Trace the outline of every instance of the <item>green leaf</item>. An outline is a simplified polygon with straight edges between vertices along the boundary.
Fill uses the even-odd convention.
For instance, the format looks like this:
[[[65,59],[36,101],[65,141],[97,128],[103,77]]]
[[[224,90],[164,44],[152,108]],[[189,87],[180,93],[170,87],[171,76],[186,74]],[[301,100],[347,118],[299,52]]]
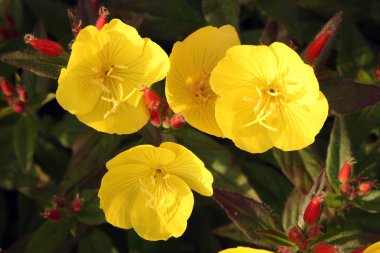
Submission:
[[[79,241],[78,253],[118,253],[118,251],[113,245],[113,243],[106,233],[98,229],[93,229],[87,234]]]
[[[227,238],[237,241],[243,242],[252,243],[251,239],[244,234],[234,223],[229,223],[229,224],[221,226],[217,228],[213,231],[216,235]]]
[[[350,113],[357,112],[369,106],[374,105],[380,102],[380,86],[374,85],[362,84],[352,81],[344,79],[337,79],[324,79],[320,80],[320,88],[323,93],[326,97],[329,103],[330,111],[335,114],[345,114]]]
[[[352,158],[351,144],[348,135],[345,124],[344,116],[336,116],[331,134],[327,152],[326,169],[327,174],[328,178],[330,184],[336,192],[340,192],[339,187],[340,189],[340,183],[338,179],[338,174],[344,163]]]
[[[28,173],[30,171],[32,163],[35,148],[38,134],[37,128],[34,121],[27,114],[23,114],[19,119],[15,126],[13,130],[13,143],[14,149],[22,170],[24,173]]]
[[[57,252],[56,248],[65,240],[69,233],[69,223],[65,220],[63,220],[58,222],[46,221],[34,232],[25,252],[26,253],[50,253]]]
[[[359,207],[368,212],[375,213],[376,213],[380,212],[380,190],[371,190],[366,194],[358,197],[357,200],[359,203]]]
[[[84,203],[82,209],[78,212],[75,215],[76,218],[82,222],[88,225],[98,225],[106,222],[105,217],[103,212],[100,208],[99,200],[98,195],[98,189],[88,189],[81,192],[80,193],[80,197],[84,199]]]
[[[69,167],[64,178],[61,183],[60,188],[61,192],[65,192],[76,184],[93,171],[94,172],[104,167],[104,164],[113,156],[115,151],[119,145],[121,140],[121,136],[115,135],[108,135],[96,132],[91,130],[78,136],[73,146],[73,152]]]
[[[283,229],[277,217],[273,213],[273,211],[263,204],[239,194],[222,190],[215,189],[213,197],[226,212],[229,217],[234,223],[245,235],[251,242],[265,247],[276,248],[283,244],[278,242],[278,238],[274,239],[270,231],[278,235],[282,235],[282,241],[288,241],[287,236],[283,233]],[[263,236],[258,236],[258,232],[263,232]],[[271,235],[269,236],[265,236],[265,231]]]
[[[55,79],[58,79],[61,69],[66,67],[68,60],[66,53],[64,53],[57,57],[52,57],[46,56],[38,52],[32,51],[16,51],[8,53],[0,55],[0,60],[7,63],[15,66],[32,72],[37,75],[44,77]]]
[[[294,188],[293,190],[288,197],[285,206],[282,216],[282,224],[285,229],[287,229],[293,226],[297,223],[302,203],[304,202],[305,194],[301,192],[298,188]]]
[[[238,15],[239,13],[239,4],[237,0],[203,0],[202,3],[203,12],[206,20],[210,25],[217,26],[221,26],[227,24],[233,25],[238,29],[239,19]]]

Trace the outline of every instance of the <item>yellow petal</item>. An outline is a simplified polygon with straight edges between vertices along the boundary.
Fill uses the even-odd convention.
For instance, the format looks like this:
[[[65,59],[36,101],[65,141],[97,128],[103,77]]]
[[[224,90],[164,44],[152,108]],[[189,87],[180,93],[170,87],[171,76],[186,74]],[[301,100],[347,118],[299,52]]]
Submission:
[[[155,147],[151,145],[140,145],[131,148],[119,154],[106,163],[106,167],[110,170],[121,165],[130,164],[143,164],[147,165],[151,168],[154,169],[162,165],[166,165],[170,163],[174,160],[176,156],[174,152],[165,148]]]
[[[213,194],[212,184],[213,180],[212,174],[206,169],[202,161],[189,150],[182,146],[178,144],[171,142],[164,142],[159,147],[170,150],[174,152],[176,156],[175,160],[168,164],[166,168],[169,174],[174,175],[178,177],[184,181],[189,187],[197,192],[202,195],[209,196]]]
[[[296,103],[288,103],[283,106],[280,112],[274,115],[268,119],[268,124],[278,129],[278,131],[270,131],[269,135],[273,142],[274,146],[285,151],[288,151],[301,149],[313,143],[315,137],[323,126],[328,114],[328,104],[326,99],[320,91],[319,99],[314,104],[308,105],[304,105]]]
[[[127,229],[132,227],[130,215],[133,204],[140,190],[139,184],[139,180],[147,175],[151,170],[149,166],[142,164],[131,164],[127,165],[120,165],[107,172],[103,177],[102,180],[98,195],[100,200],[100,208],[102,208],[105,214],[107,222],[108,222],[114,226]]]
[[[219,253],[273,253],[273,252],[265,250],[249,248],[247,247],[238,247],[236,248],[232,248],[220,251]]]
[[[378,242],[377,242],[373,244],[367,248],[365,249],[363,253],[379,253],[380,251],[380,241]]]
[[[236,146],[251,153],[259,153],[264,152],[274,146],[267,133],[269,130],[257,123],[251,124],[256,118],[257,113],[254,109],[259,99],[256,90],[249,88],[237,88],[225,93],[217,99],[216,106],[216,118],[219,125],[224,127],[222,129],[225,136],[233,140]]]
[[[277,73],[278,77],[282,79],[281,81],[283,86],[284,91],[288,100],[292,101],[296,98],[298,103],[307,104],[313,104],[318,99],[319,95],[319,86],[318,81],[315,76],[314,71],[312,67],[304,63],[298,54],[293,50],[293,49],[282,43],[276,42],[270,45],[270,46],[277,58],[278,62],[278,66]]]
[[[131,213],[131,219],[133,227],[139,236],[147,240],[153,241],[162,240],[166,240],[170,237],[180,237],[184,232],[187,225],[187,220],[191,214],[194,202],[193,195],[188,186],[180,179],[174,176],[170,176],[165,182],[168,186],[160,187],[150,183],[152,179],[148,179],[146,187],[138,196],[135,201]]]
[[[175,43],[170,57],[171,67],[166,80],[166,94],[168,102],[174,112],[184,114],[188,123],[198,129],[207,133],[217,136],[221,136],[221,131],[215,120],[214,114],[215,96],[210,88],[209,79],[209,75],[219,60],[223,58],[228,48],[234,45],[240,44],[238,36],[234,28],[229,25],[218,28],[209,26],[200,29],[190,35],[182,42]]]
[[[230,48],[227,52],[225,57],[220,61],[211,73],[210,81],[211,87],[216,94],[221,95],[236,88],[262,86],[273,81],[276,75],[277,63],[277,59],[273,52],[269,47],[265,46],[238,45]]]
[[[113,112],[113,103],[109,101],[105,101],[101,98],[99,101],[91,111],[85,114],[76,115],[79,120],[89,126],[101,132],[121,134],[128,134],[136,132],[140,129],[148,122],[149,118],[149,113],[144,101],[142,99],[136,108],[125,102],[120,103]]]

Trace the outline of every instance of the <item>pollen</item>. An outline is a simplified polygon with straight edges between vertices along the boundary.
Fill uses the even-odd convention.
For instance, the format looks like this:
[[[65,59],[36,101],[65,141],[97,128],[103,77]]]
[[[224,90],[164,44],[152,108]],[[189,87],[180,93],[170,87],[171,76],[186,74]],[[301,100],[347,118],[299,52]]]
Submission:
[[[193,88],[195,100],[197,103],[201,103],[204,104],[216,97],[215,93],[211,89],[209,81],[210,77],[210,73],[205,72],[207,71],[202,70],[197,79],[195,80]]]

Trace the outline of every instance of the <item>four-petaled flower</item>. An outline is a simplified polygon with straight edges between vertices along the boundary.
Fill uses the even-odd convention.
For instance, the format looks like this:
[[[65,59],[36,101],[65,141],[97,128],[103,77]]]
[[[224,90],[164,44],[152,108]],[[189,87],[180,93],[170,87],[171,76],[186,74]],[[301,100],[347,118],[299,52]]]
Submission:
[[[121,153],[112,159],[106,164],[108,171],[103,177],[98,195],[100,199],[100,206],[104,211],[107,221],[114,226],[127,229],[132,228],[143,238],[147,240],[166,240],[170,237],[180,237],[184,232],[187,225],[187,220],[191,214],[194,202],[192,189],[202,195],[211,196],[213,192],[212,187],[213,178],[211,173],[205,168],[203,162],[190,151],[181,145],[170,142],[166,142],[157,147],[146,145],[140,145]]]
[[[79,120],[101,132],[124,134],[132,133],[137,131],[146,124],[149,118],[149,112],[142,98],[142,88],[149,86],[165,77],[170,65],[167,55],[160,46],[153,42],[148,38],[141,38],[134,28],[117,19],[113,19],[109,24],[105,24],[100,31],[94,26],[88,26],[80,31],[73,44],[71,54],[67,68],[62,69],[58,81],[57,100],[62,107],[71,113],[76,115]]]
[[[273,253],[273,252],[265,250],[260,249],[256,249],[247,247],[243,247],[239,246],[240,247],[234,248],[226,249],[219,252],[220,253]]]
[[[210,75],[216,65],[225,55],[228,48],[240,44],[238,36],[234,28],[228,24],[219,28],[208,26],[200,29],[191,34],[182,42],[176,42],[170,55],[171,68],[166,79],[166,95],[168,103],[174,112],[183,114],[190,125],[204,132],[217,136],[223,136],[222,132],[215,119],[215,107],[216,95],[211,89],[209,81]]]
[[[328,104],[326,99],[319,89],[319,85],[312,68],[303,62],[296,52],[284,44],[276,42],[268,46],[237,45],[228,50],[225,57],[220,61],[211,74],[210,81],[211,87],[218,96],[215,112],[217,121],[225,136],[233,140],[236,146],[251,153],[259,153],[267,150],[274,146],[285,151],[302,149],[314,142],[315,135],[320,131],[327,117],[328,111]]]

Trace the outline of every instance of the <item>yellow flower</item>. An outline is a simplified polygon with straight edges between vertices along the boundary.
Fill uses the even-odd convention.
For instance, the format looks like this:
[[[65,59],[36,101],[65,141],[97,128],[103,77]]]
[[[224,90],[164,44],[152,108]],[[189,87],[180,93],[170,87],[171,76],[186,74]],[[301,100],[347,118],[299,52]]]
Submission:
[[[203,162],[190,151],[181,145],[170,142],[166,142],[157,147],[146,145],[136,146],[116,156],[106,164],[108,171],[103,177],[98,195],[100,199],[100,206],[105,213],[107,221],[114,226],[126,229],[133,228],[143,238],[147,240],[167,240],[170,236],[177,237],[182,235],[186,228],[188,219],[192,211],[194,199],[190,188],[202,195],[211,196],[213,192],[212,187],[213,178],[211,174],[204,166]]]
[[[269,251],[259,249],[255,249],[246,247],[239,247],[235,248],[232,248],[220,251],[219,253],[274,253]]]
[[[225,136],[233,140],[236,146],[252,153],[264,152],[274,146],[285,151],[296,150],[303,148],[314,142],[315,135],[320,131],[327,117],[328,111],[328,104],[326,99],[319,89],[319,85],[312,68],[304,63],[296,52],[284,44],[280,43],[274,43],[269,46],[259,46],[241,45],[230,48],[227,52],[225,57],[220,61],[211,74],[210,81],[212,89],[218,96],[216,103],[216,119]]]
[[[379,253],[380,251],[380,241],[378,242],[377,242],[366,248],[363,253]]]
[[[169,68],[169,62],[167,54],[155,43],[148,38],[141,38],[134,28],[117,19],[113,19],[110,23],[105,25],[100,31],[94,26],[88,26],[80,31],[72,46],[72,51],[67,68],[62,69],[58,81],[57,100],[64,109],[77,116],[79,120],[96,130],[109,133],[126,134],[135,132],[145,125],[149,118],[149,112],[142,98],[141,86],[149,86],[165,77]]]
[[[217,136],[222,136],[222,132],[215,120],[215,104],[216,96],[210,87],[209,80],[211,72],[219,61],[224,57],[227,50],[232,46],[240,44],[238,36],[234,28],[228,24],[219,28],[209,26],[200,29],[191,34],[182,42],[175,43],[170,58],[171,66],[166,81],[166,95],[168,103],[174,112],[181,113],[185,116],[187,122],[194,127],[209,134]]]

